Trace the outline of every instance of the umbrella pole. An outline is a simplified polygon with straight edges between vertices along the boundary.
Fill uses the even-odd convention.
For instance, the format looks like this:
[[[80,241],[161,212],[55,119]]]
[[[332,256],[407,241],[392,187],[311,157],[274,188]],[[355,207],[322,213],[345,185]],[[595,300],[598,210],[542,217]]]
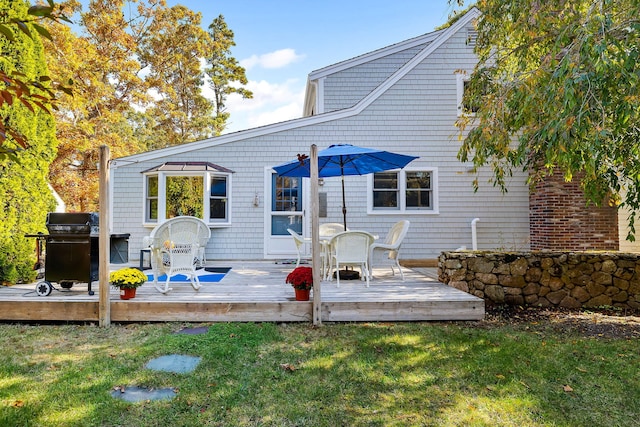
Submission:
[[[341,175],[342,193],[342,197],[343,207],[342,205],[343,221],[344,229],[346,232],[347,228],[346,214],[347,212],[346,205],[345,190],[344,175]]]
[[[352,269],[350,270],[348,266],[343,270],[336,272],[336,274],[340,274],[340,279],[345,280],[355,280],[361,278],[358,272]],[[343,208],[342,206],[343,217],[343,221],[344,229],[346,232],[347,228],[346,213],[347,213],[346,204],[345,189],[344,178],[344,174],[341,174],[342,194]]]

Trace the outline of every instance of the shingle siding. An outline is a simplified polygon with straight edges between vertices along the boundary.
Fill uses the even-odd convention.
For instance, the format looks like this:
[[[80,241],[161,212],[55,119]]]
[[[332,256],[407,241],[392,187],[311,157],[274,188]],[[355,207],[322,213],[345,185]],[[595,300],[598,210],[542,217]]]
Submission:
[[[405,64],[426,46],[423,46],[410,48],[398,53],[341,71],[326,77],[324,83],[324,112],[329,112],[351,107],[357,103],[379,85]]]

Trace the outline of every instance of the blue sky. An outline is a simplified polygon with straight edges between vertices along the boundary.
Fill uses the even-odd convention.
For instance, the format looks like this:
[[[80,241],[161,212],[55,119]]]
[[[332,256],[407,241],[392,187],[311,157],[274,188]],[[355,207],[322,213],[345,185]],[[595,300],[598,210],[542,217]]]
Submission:
[[[202,13],[202,26],[206,29],[216,16],[222,14],[229,28],[234,31],[235,46],[231,53],[245,67],[249,83],[247,87],[254,93],[254,98],[246,101],[234,95],[228,99],[227,107],[231,115],[226,133],[232,132],[301,117],[307,75],[312,71],[417,36],[433,31],[435,27],[446,22],[452,9],[446,0],[273,0],[166,0],[169,7],[180,3],[194,11]]]

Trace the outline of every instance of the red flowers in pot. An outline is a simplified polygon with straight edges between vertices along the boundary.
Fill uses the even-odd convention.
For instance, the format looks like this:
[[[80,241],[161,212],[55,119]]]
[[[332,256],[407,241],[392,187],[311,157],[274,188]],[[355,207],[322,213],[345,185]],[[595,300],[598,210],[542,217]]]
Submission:
[[[286,279],[286,283],[290,284],[296,289],[311,289],[313,285],[312,267],[296,267],[292,272],[287,275]]]
[[[296,267],[292,272],[287,275],[286,279],[286,283],[291,284],[295,290],[296,294],[296,300],[303,301],[309,300],[309,292],[313,285],[313,276],[311,267]]]

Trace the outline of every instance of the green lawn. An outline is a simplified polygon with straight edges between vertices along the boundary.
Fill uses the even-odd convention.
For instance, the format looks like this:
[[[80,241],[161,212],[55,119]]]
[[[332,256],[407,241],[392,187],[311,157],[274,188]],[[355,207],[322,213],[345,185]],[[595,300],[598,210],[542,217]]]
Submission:
[[[499,323],[456,323],[399,323],[327,324],[317,329],[307,324],[211,324],[208,333],[200,335],[174,334],[178,329],[202,325],[170,324],[117,325],[107,328],[76,326],[0,325],[0,426],[427,426],[636,426],[640,417],[640,339],[584,337],[575,332],[562,332],[544,322]],[[117,386],[175,387],[178,394],[174,400],[128,403],[111,397],[110,392]],[[176,353],[203,358],[193,374],[164,373],[144,369],[144,365],[154,357]]]

